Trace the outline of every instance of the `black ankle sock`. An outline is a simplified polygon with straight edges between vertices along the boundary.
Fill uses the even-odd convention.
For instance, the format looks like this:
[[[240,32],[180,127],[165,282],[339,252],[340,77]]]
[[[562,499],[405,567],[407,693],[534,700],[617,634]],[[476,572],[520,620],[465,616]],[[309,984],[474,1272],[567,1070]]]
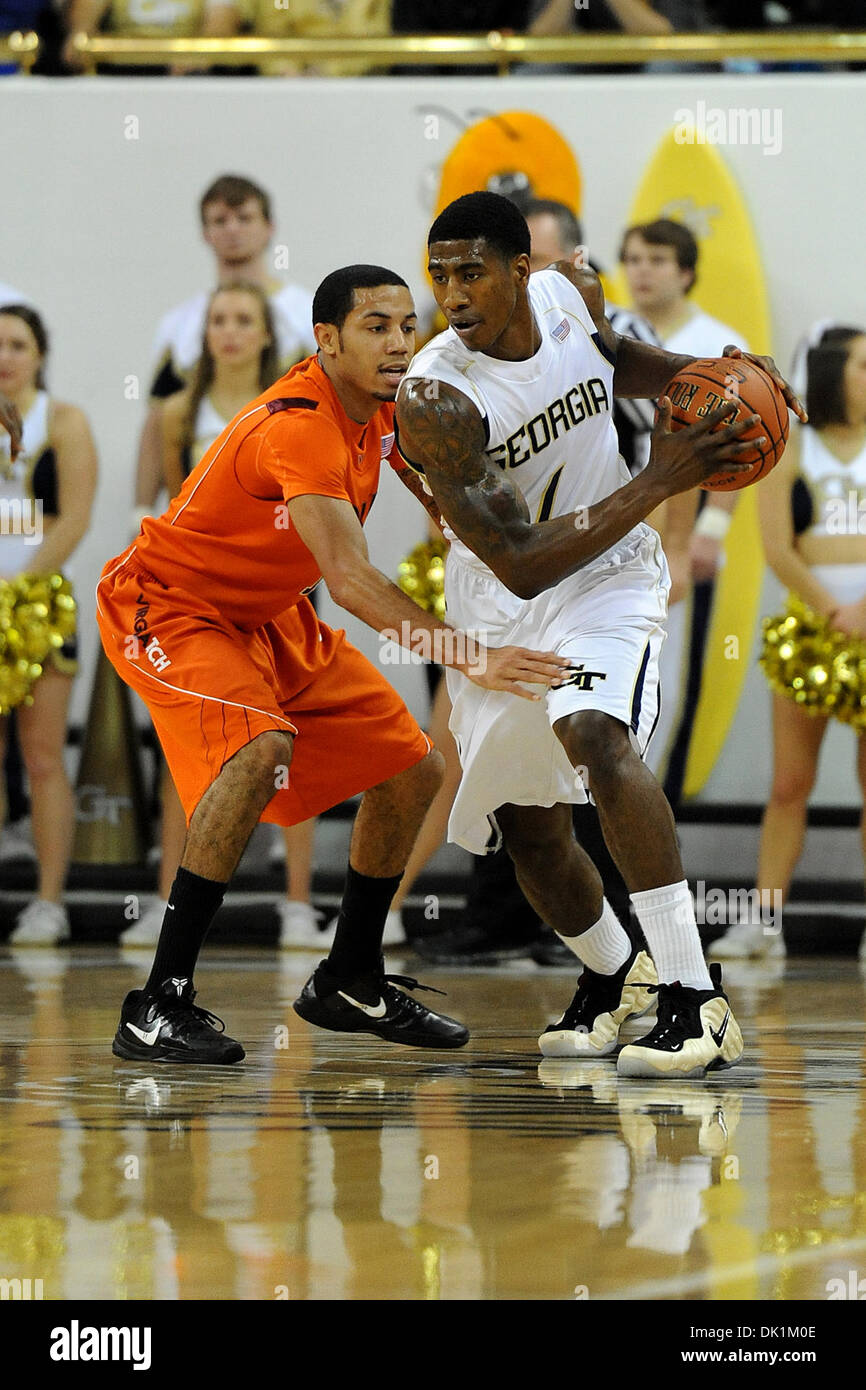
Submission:
[[[223,900],[227,884],[202,877],[183,868],[179,868],[172,887],[152,968],[145,989],[154,991],[168,978],[192,978],[197,959],[212,922]]]
[[[327,962],[328,972],[346,980],[374,969],[378,970],[385,922],[390,905],[402,878],[402,874],[386,878],[374,878],[358,873],[349,865],[333,944]]]

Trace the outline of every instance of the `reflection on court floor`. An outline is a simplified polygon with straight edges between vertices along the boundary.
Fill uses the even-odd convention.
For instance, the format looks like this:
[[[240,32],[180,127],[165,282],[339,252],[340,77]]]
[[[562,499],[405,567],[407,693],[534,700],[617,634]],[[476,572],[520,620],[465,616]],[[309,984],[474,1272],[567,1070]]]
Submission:
[[[825,1300],[866,1269],[866,1105],[863,980],[854,961],[793,960],[726,971],[731,999],[748,1039],[745,1064],[701,1082],[655,1083],[617,1079],[614,1063],[542,1060],[535,1036],[571,997],[568,973],[463,972],[429,977],[448,992],[447,1010],[471,1026],[473,1041],[460,1054],[428,1053],[313,1031],[290,1008],[314,958],[303,954],[227,951],[202,963],[197,974],[199,1002],[221,1014],[248,1051],[245,1064],[227,1068],[144,1067],[115,1060],[109,1046],[123,994],[140,983],[149,961],[114,949],[5,950],[0,959],[0,1293],[52,1299],[676,1299]]]

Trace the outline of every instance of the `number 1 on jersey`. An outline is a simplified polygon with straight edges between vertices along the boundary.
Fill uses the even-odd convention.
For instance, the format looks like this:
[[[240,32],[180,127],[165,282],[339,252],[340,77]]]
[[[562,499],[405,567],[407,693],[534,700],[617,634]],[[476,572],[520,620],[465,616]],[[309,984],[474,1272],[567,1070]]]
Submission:
[[[552,476],[545,490],[536,518],[536,522],[542,522],[549,519],[552,511],[556,492],[564,467],[562,464]]]

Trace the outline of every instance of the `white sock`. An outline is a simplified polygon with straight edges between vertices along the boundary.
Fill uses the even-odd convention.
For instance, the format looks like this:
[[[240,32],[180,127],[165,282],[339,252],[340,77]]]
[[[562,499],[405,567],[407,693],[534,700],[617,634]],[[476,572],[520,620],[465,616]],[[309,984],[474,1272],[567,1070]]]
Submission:
[[[632,945],[619,920],[607,900],[603,898],[601,915],[598,921],[586,931],[574,937],[567,937],[557,933],[560,938],[579,959],[594,972],[604,975],[612,975],[622,966],[632,951]]]
[[[678,883],[631,894],[630,898],[650,949],[660,982],[669,984],[678,981],[684,986],[704,990],[713,988],[704,957],[687,880]]]

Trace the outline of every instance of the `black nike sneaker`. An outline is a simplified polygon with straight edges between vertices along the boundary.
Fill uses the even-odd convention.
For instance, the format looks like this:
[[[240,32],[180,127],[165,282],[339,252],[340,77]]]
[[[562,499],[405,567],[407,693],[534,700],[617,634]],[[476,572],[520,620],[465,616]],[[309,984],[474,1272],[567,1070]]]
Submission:
[[[300,1017],[317,1026],[335,1031],[372,1033],[385,1040],[418,1047],[437,1048],[463,1047],[469,1040],[469,1030],[454,1019],[431,1011],[394,985],[443,994],[440,990],[421,985],[415,979],[400,975],[384,974],[381,961],[379,970],[349,980],[334,976],[324,960],[307,982],[293,1006]]]
[[[617,1073],[623,1076],[653,1078],[701,1078],[710,1070],[732,1066],[741,1059],[743,1052],[742,1034],[721,987],[721,967],[714,963],[709,968],[713,989],[700,991],[677,983],[657,985],[658,1001],[657,1024],[646,1036],[623,1048],[617,1059]]]
[[[548,1026],[539,1039],[539,1047],[544,1057],[593,1058],[609,1054],[616,1049],[620,1029],[627,1018],[645,1013],[652,1005],[651,987],[658,985],[654,963],[646,952],[634,949],[622,967],[614,975],[604,976],[584,967],[572,1002],[559,1021]]]
[[[196,994],[189,979],[170,978],[155,991],[133,990],[126,997],[112,1048],[114,1055],[129,1060],[148,1062],[155,1061],[207,1064],[227,1064],[241,1061],[246,1053],[238,1042],[224,1034],[224,1023],[215,1015],[193,1004]]]

